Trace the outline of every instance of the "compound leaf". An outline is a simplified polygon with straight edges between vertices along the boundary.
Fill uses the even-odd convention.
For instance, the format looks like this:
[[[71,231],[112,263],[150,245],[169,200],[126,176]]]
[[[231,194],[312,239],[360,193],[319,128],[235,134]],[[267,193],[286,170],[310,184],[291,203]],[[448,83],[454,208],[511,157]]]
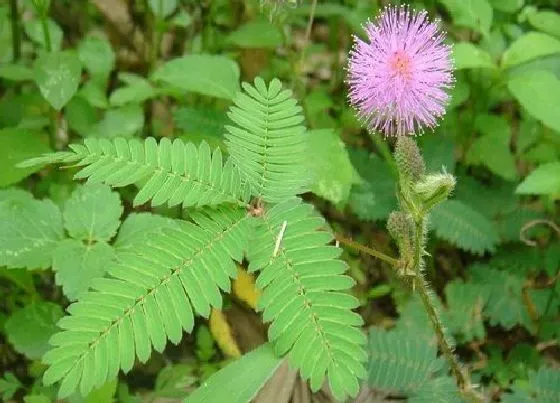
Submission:
[[[529,375],[531,384],[535,390],[538,402],[549,403],[559,402],[560,398],[560,371],[556,369],[541,367],[537,372],[533,372]]]
[[[478,285],[469,283],[463,283],[460,279],[447,284],[445,291],[446,300],[448,308],[446,312],[447,324],[451,332],[460,335],[463,342],[469,342],[475,339],[484,340],[485,336],[485,331],[482,314],[483,308],[488,297],[485,292],[485,289],[481,289]]]
[[[295,198],[274,206],[259,218],[248,253],[249,271],[259,271],[256,286],[264,291],[257,305],[263,312],[264,320],[272,322],[268,332],[269,340],[273,343],[278,354],[284,354],[290,351],[290,361],[298,369],[304,379],[311,379],[311,390],[320,389],[326,374],[334,396],[341,400],[345,395],[356,395],[359,389],[358,379],[365,378],[366,374],[363,363],[367,358],[362,346],[366,339],[358,328],[362,323],[361,317],[350,310],[359,306],[358,300],[345,293],[355,282],[343,274],[348,266],[339,259],[341,249],[326,244],[334,239],[332,233],[326,229],[324,219],[313,211],[313,207]]]
[[[516,325],[522,325],[531,330],[533,326],[527,310],[523,302],[522,288],[524,279],[504,271],[499,270],[483,265],[476,265],[472,266],[469,271],[475,284],[489,296],[483,312],[484,316],[490,319],[490,325],[500,325],[506,329],[510,329]]]
[[[454,379],[450,377],[440,377],[429,380],[420,387],[407,401],[409,403],[463,403],[466,401],[461,398],[460,394]]]
[[[148,138],[144,140],[117,138],[111,141],[105,139],[87,138],[82,145],[71,145],[72,152],[63,152],[47,155],[30,160],[20,165],[25,166],[48,163],[75,164],[83,168],[75,175],[76,179],[88,178],[89,183],[103,183],[116,187],[121,187],[136,183],[143,183],[134,200],[134,205],[139,205],[151,200],[152,207],[167,203],[170,207],[181,204],[186,207],[190,206],[215,205],[227,202],[245,205],[248,198],[248,188],[242,180],[238,171],[229,160],[223,165],[221,151],[217,148],[212,152],[207,143],[202,142],[198,148],[190,143],[184,143],[181,139],[170,140],[164,137],[158,144],[154,138]]]
[[[431,217],[431,224],[437,236],[454,244],[463,249],[478,254],[494,250],[499,241],[499,237],[494,224],[481,214],[460,201],[456,200],[448,200],[434,208]]]
[[[228,115],[235,125],[227,125],[225,138],[228,151],[233,161],[251,185],[254,194],[270,202],[278,202],[303,192],[308,184],[306,157],[305,127],[301,124],[304,119],[301,108],[293,97],[291,90],[283,90],[280,81],[276,79],[272,80],[268,87],[261,78],[256,78],[254,86],[243,82],[244,92],[239,92],[234,100],[235,105],[230,108]]]
[[[237,275],[237,267],[233,260],[240,262],[247,247],[251,219],[243,209],[223,208],[215,210],[199,211],[191,215],[194,222],[178,221],[179,229],[161,229],[151,233],[146,244],[132,252],[119,254],[119,261],[108,268],[109,277],[92,280],[92,290],[80,296],[80,300],[67,308],[70,315],[61,319],[58,324],[63,330],[52,337],[50,342],[54,347],[42,359],[49,366],[42,379],[47,386],[61,380],[59,398],[69,397],[78,387],[82,395],[87,395],[93,389],[116,377],[119,370],[129,371],[133,367],[136,356],[141,362],[147,361],[153,349],[162,352],[168,339],[177,344],[181,340],[183,330],[190,332],[194,324],[193,312],[208,317],[211,307],[220,308],[222,303],[220,290],[229,291],[231,278]]]
[[[124,251],[131,250],[141,245],[145,245],[151,232],[157,231],[164,228],[177,229],[179,228],[176,220],[150,213],[131,213],[122,224],[119,230],[118,235],[115,241],[114,246],[119,253]]]
[[[420,389],[424,383],[428,381],[433,373],[442,366],[436,359],[437,349],[435,344],[426,343],[423,339],[402,331],[388,331],[378,328],[372,327],[369,332],[368,345],[369,358],[368,373],[368,385],[373,388],[388,391],[409,393]]]

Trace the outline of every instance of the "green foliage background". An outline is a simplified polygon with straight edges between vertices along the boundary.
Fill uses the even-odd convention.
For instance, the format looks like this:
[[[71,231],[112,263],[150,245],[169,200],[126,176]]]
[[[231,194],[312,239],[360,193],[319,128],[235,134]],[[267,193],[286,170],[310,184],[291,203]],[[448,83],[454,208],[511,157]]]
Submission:
[[[276,77],[292,90],[301,107],[309,145],[307,154],[292,162],[302,165],[300,177],[288,169],[280,173],[284,181],[305,192],[304,200],[314,204],[336,233],[395,255],[395,249],[385,230],[385,220],[396,207],[396,171],[391,152],[395,140],[365,132],[346,101],[345,64],[353,35],[363,36],[361,25],[386,5],[400,2],[353,0],[291,1],[256,0],[16,0],[0,4],[0,396],[6,401],[47,402],[56,400],[57,387],[44,385],[41,378],[47,367],[41,360],[67,306],[144,241],[147,229],[173,228],[174,220],[195,213],[184,212],[138,168],[133,181],[111,176],[116,166],[109,164],[93,180],[121,187],[113,190],[104,184],[83,185],[71,179],[80,170],[42,165],[17,169],[16,164],[50,151],[67,150],[67,145],[85,143],[72,149],[84,155],[115,140],[115,147],[152,136],[170,148],[174,139],[194,143],[189,155],[198,155],[210,162],[226,160],[229,151],[241,147],[234,131],[225,127],[243,123],[244,105],[236,97],[243,81],[251,82],[260,75],[267,83]],[[445,120],[433,131],[417,138],[430,171],[444,170],[458,176],[454,196],[436,208],[431,216],[427,275],[436,290],[443,319],[457,346],[457,352],[486,396],[506,402],[559,402],[560,8],[555,0],[426,0],[409,2],[441,19],[455,52],[456,83]],[[132,362],[132,371],[82,397],[77,393],[69,401],[152,401],[160,397],[194,402],[250,400],[282,364],[268,345],[252,349],[266,340],[259,317],[233,297],[224,296],[224,309],[243,352],[254,350],[217,373],[229,361],[216,345],[205,318],[194,318],[192,337],[178,331],[178,345],[163,345],[146,363]],[[368,333],[367,379],[361,384],[360,396],[370,393],[407,398],[411,402],[460,402],[453,380],[443,360],[437,354],[436,340],[421,305],[395,278],[386,265],[346,247],[343,256],[355,281],[352,293],[360,302],[357,310]],[[226,164],[219,179],[202,171],[194,180],[211,185],[234,183],[237,170]],[[256,190],[272,203],[294,193],[293,189],[269,189],[264,185]],[[246,162],[243,154],[231,152],[231,160],[250,178],[261,174]],[[195,208],[211,196],[200,189],[182,205]],[[212,195],[214,203],[245,199],[250,190],[242,194]],[[257,335],[248,335],[238,329],[251,322]],[[71,153],[59,154],[61,162],[75,162]],[[286,381],[275,375],[266,387]],[[92,172],[84,168],[77,178],[87,178]],[[314,180],[306,184],[303,170]]]

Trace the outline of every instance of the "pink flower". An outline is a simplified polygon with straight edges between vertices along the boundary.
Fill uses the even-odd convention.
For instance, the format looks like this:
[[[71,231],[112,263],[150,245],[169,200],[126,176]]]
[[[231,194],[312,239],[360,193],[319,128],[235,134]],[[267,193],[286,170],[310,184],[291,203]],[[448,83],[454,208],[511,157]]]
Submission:
[[[452,72],[453,66],[450,46],[444,44],[445,34],[439,30],[437,23],[430,22],[425,11],[416,13],[405,7],[387,7],[374,23],[368,22],[364,27],[368,37],[368,42],[363,41],[356,37],[350,56],[348,68],[349,98],[353,107],[357,109],[358,116],[366,122],[370,130],[381,130],[387,135],[414,135],[425,127],[432,128],[436,125],[438,118],[444,115],[449,96],[446,91],[452,87],[454,81]]]

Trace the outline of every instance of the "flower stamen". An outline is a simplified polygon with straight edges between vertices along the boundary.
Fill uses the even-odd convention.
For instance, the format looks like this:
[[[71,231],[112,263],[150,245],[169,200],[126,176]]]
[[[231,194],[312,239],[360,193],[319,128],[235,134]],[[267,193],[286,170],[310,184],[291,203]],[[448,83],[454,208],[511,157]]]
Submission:
[[[389,64],[390,68],[394,71],[394,74],[403,79],[410,79],[412,74],[411,67],[411,61],[409,57],[405,53],[400,51],[396,51],[391,59],[390,58]]]

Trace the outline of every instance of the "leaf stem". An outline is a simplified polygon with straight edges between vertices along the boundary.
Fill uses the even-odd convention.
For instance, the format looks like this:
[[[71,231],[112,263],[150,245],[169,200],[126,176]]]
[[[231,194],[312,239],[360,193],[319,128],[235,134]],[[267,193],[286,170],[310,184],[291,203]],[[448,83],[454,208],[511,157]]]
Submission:
[[[50,53],[52,52],[52,46],[51,41],[50,30],[46,16],[47,15],[41,15],[41,21],[43,32],[44,39],[47,52]]]
[[[335,239],[342,244],[346,245],[371,256],[375,257],[388,263],[393,266],[395,266],[398,264],[399,260],[374,249],[360,244],[342,236],[342,235],[335,233]]]

